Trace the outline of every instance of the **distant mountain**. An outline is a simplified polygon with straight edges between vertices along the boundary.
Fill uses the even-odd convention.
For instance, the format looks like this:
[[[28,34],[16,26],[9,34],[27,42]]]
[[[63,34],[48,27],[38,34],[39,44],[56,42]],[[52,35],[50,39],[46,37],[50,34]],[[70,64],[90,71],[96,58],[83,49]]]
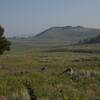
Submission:
[[[35,36],[34,33],[28,33],[24,34],[22,33],[18,33],[20,34],[13,35],[9,35],[6,37],[11,38],[26,38]]]
[[[52,27],[40,33],[33,37],[33,40],[37,41],[50,42],[63,42],[74,43],[79,41],[82,40],[95,37],[99,35],[100,35],[100,29],[91,28],[87,28],[82,26],[78,26],[74,27],[70,26],[65,26],[63,27]]]

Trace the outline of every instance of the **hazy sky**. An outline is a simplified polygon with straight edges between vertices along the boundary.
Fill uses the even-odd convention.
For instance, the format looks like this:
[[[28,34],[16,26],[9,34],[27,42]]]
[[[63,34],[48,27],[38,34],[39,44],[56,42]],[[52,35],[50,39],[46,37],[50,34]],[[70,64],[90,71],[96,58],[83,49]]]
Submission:
[[[6,33],[4,34],[11,35],[25,34],[34,33],[35,34],[40,32],[50,27],[55,26],[63,26],[70,25],[74,26],[79,25],[91,27],[100,28],[100,0],[0,0],[0,24],[5,27]]]

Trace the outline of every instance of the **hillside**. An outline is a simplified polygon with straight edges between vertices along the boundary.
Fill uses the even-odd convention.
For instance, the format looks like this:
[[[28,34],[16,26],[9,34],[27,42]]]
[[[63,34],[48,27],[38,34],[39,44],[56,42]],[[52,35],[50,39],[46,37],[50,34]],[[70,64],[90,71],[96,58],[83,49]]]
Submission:
[[[99,29],[91,28],[87,28],[80,26],[73,27],[71,26],[66,26],[64,27],[52,27],[40,33],[33,37],[33,40],[40,42],[39,41],[43,42],[41,41],[46,42],[61,42],[74,43],[84,39],[86,39],[94,37],[98,35],[100,35],[100,30]]]
[[[39,34],[33,38],[34,37],[24,38],[9,38],[9,39],[12,43],[11,51],[9,52],[5,52],[5,54],[4,55],[0,57],[0,83],[1,81],[0,88],[0,96],[4,95],[4,97],[8,99],[5,100],[26,100],[26,97],[33,98],[33,97],[36,99],[27,99],[28,100],[96,100],[100,100],[100,43],[96,44],[83,44],[85,45],[78,44],[65,45],[64,42],[61,45],[61,41],[66,41],[59,36],[60,41],[56,41],[51,38],[50,39],[46,38],[47,32],[51,30],[51,28],[43,33]],[[86,28],[80,27],[78,27],[75,29],[71,27],[67,27],[65,30],[69,31],[67,30],[73,31],[74,37],[72,34],[69,39],[67,34],[63,35],[63,37],[66,36],[65,39],[70,42],[72,41],[71,36],[74,38],[75,36],[74,42],[77,38],[77,41],[86,37],[87,38],[97,36],[95,35],[99,34],[99,30],[93,29],[88,29],[88,32],[85,33]],[[87,34],[86,36],[84,35],[79,37],[76,35],[80,29],[83,34]],[[58,37],[57,32],[55,38],[57,39]],[[68,69],[71,69],[71,71],[67,72]],[[59,35],[64,33],[59,33],[58,31]],[[77,28],[77,32],[75,31]],[[50,43],[50,42],[54,42],[54,43]],[[64,28],[62,31],[63,32]],[[91,33],[92,35],[89,34]],[[45,41],[43,42],[40,41]]]

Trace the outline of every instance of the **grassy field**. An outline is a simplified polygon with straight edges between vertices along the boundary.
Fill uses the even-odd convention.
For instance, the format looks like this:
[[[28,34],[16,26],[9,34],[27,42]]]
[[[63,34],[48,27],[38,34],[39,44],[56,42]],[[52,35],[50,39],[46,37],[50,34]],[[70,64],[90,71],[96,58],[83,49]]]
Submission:
[[[12,40],[12,48],[10,52],[5,52],[5,54],[0,56],[0,97],[4,98],[4,100],[100,100],[100,56],[99,52],[100,48],[100,44],[82,45],[76,45],[56,44],[42,44],[42,45],[38,43],[37,44],[31,41],[27,40],[17,40]],[[63,72],[70,67],[73,71],[73,73]]]

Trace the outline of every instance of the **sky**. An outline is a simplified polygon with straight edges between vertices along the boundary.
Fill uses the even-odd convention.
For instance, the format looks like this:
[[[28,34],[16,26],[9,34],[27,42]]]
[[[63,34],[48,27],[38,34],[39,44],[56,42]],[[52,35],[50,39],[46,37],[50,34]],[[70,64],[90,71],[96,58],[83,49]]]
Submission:
[[[2,25],[5,29],[5,35],[10,36],[14,36],[22,34],[34,34],[34,35],[48,28],[55,26],[65,26],[69,25],[74,26],[78,26],[78,25],[87,27],[100,28],[100,0],[0,0],[0,25]]]

